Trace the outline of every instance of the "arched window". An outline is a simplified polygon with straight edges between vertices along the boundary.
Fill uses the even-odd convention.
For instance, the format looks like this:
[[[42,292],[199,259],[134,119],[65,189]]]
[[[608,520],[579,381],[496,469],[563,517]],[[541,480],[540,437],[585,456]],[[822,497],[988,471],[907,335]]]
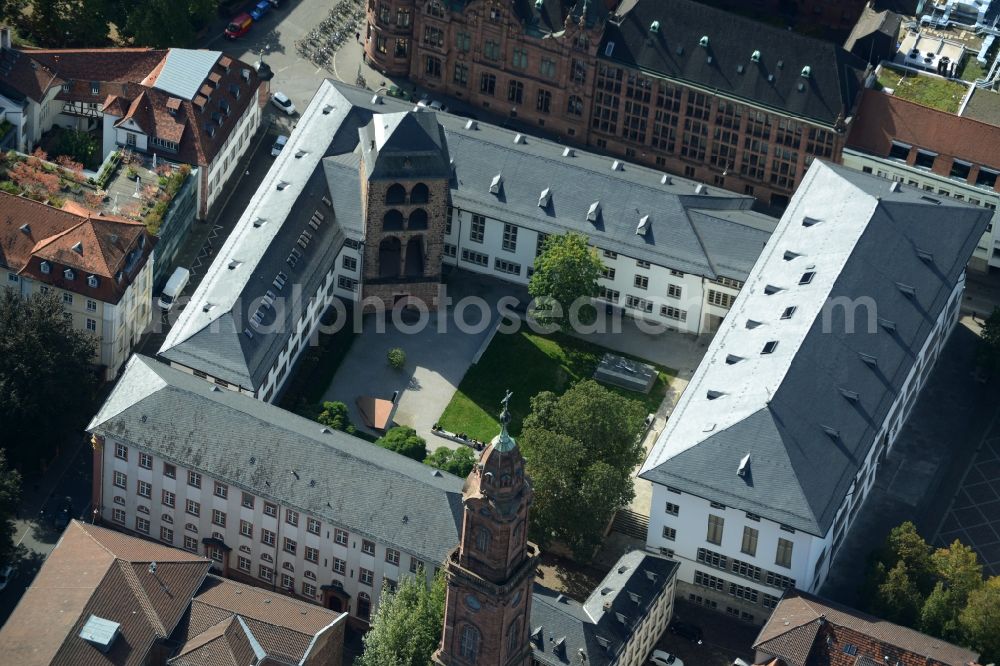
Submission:
[[[427,185],[423,183],[418,183],[412,187],[410,194],[410,203],[416,204],[427,203],[429,199],[429,190]]]
[[[407,224],[407,230],[423,230],[427,229],[428,221],[428,213],[422,208],[417,208],[410,213]]]
[[[517,617],[510,625],[507,632],[507,647],[508,657],[518,652],[520,646],[520,628],[521,618]]]
[[[405,203],[406,197],[406,191],[403,185],[397,183],[392,185],[387,189],[386,196],[386,204],[400,204]]]
[[[398,210],[394,209],[390,209],[384,214],[383,221],[383,230],[402,230],[404,227],[404,218],[402,213]]]
[[[411,277],[415,277],[422,276],[424,272],[424,262],[423,243],[421,235],[410,238],[407,244],[405,258],[404,275]]]
[[[465,624],[462,630],[460,640],[460,656],[471,663],[476,663],[480,642],[480,633],[476,627],[470,624]]]
[[[394,277],[400,274],[402,249],[400,240],[395,237],[391,236],[382,240],[379,246],[379,277]]]
[[[476,534],[475,546],[478,551],[485,552],[488,550],[490,543],[490,531],[484,527],[480,527]]]
[[[583,112],[583,100],[578,96],[572,95],[568,98],[567,107],[567,113],[572,115],[581,116]]]
[[[359,618],[366,621],[369,619],[371,610],[371,598],[367,593],[362,592],[358,594],[357,610],[357,614]]]

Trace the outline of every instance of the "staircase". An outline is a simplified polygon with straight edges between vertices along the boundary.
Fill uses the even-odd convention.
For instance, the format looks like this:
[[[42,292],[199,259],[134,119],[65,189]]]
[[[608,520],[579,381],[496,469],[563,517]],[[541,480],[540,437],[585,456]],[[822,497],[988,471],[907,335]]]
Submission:
[[[647,539],[647,534],[649,521],[648,517],[638,513],[629,509],[621,509],[616,514],[612,523],[612,530],[632,537],[644,541]]]

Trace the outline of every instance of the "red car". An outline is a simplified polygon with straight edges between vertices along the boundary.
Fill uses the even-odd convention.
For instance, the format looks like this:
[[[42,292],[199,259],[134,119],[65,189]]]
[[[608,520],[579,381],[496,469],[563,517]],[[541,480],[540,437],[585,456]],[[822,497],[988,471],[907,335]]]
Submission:
[[[242,13],[232,19],[224,33],[227,38],[234,39],[241,37],[249,31],[253,23],[252,17],[246,13]]]

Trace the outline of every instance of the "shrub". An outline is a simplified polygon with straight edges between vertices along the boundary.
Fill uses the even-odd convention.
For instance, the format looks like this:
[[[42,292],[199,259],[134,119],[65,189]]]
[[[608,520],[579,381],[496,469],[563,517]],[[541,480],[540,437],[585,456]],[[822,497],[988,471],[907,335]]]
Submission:
[[[389,350],[387,356],[389,365],[393,368],[398,370],[404,368],[406,361],[406,354],[402,349],[397,347]]]

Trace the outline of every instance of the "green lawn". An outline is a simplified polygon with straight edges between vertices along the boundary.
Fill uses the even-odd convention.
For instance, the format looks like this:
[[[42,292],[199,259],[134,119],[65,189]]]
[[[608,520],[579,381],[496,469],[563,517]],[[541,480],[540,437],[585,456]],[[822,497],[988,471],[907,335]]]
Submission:
[[[511,432],[516,435],[520,432],[522,419],[530,412],[530,399],[539,392],[547,390],[562,394],[572,383],[591,377],[606,349],[560,334],[544,336],[527,331],[509,335],[498,334],[479,362],[468,370],[451,401],[439,419],[439,424],[446,430],[466,433],[469,437],[489,442],[499,431],[498,413],[505,390],[514,391],[511,403]],[[670,379],[677,372],[659,367],[659,377],[648,395],[608,387],[625,396],[643,401],[649,413],[655,411],[664,398]]]
[[[971,82],[984,77],[986,72],[983,66],[977,61],[975,53],[968,53],[965,57],[961,67],[958,73],[958,78]]]
[[[896,96],[943,111],[954,113],[958,110],[960,103],[967,91],[967,86],[955,81],[915,74],[884,67],[879,71],[878,82],[883,88],[891,88]]]

